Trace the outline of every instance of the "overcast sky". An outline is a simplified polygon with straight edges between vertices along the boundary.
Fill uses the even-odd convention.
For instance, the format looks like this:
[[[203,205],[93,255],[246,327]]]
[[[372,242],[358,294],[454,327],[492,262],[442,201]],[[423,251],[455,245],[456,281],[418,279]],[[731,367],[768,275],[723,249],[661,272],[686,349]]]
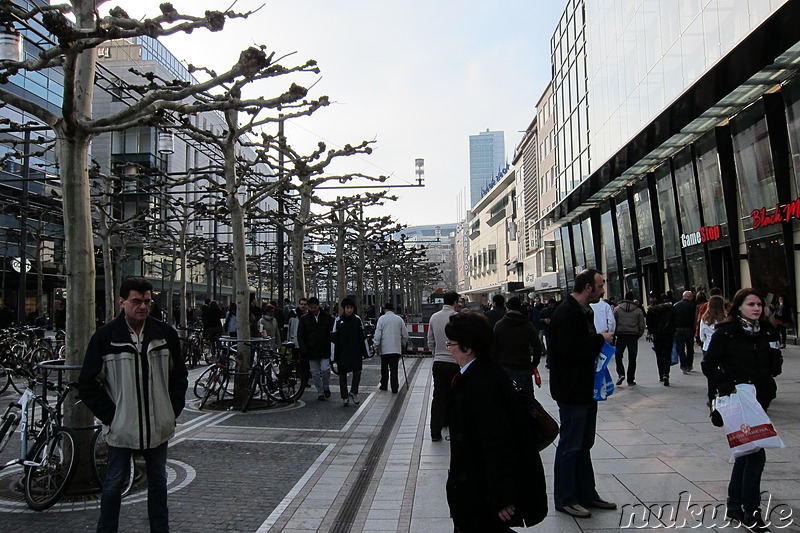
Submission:
[[[322,75],[296,80],[305,87],[315,83],[310,97],[329,96],[333,104],[309,117],[287,124],[286,133],[292,145],[313,146],[322,139],[331,148],[376,139],[374,154],[350,161],[337,172],[358,171],[374,175],[391,175],[390,183],[406,184],[415,182],[415,158],[425,158],[425,188],[393,188],[399,200],[368,212],[373,216],[389,213],[407,225],[453,223],[461,215],[457,199],[468,195],[469,167],[469,136],[488,129],[504,131],[508,160],[533,117],[535,105],[550,79],[550,39],[566,3],[562,0],[425,0],[382,2],[356,0],[272,0],[247,20],[231,20],[222,33],[196,32],[190,36],[163,40],[177,58],[223,70],[231,66],[244,47],[263,44],[278,55],[296,51],[284,64],[318,60]],[[200,14],[206,9],[226,9],[228,0],[173,0],[174,7],[186,14]],[[103,9],[119,4],[135,17],[158,15],[158,0],[108,2]],[[258,8],[264,0],[239,0],[233,9],[240,11]],[[338,192],[352,195],[354,189]]]

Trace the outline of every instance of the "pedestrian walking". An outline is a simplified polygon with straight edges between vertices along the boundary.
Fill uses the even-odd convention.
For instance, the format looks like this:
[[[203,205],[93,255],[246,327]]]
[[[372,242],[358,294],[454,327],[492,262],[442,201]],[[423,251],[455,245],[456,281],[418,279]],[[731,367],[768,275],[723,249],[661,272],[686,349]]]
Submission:
[[[358,395],[362,369],[362,360],[367,357],[369,350],[362,320],[356,313],[355,303],[349,298],[344,298],[341,303],[342,313],[335,321],[331,332],[332,348],[331,358],[337,365],[340,389],[340,395],[344,407],[349,406],[350,402],[356,405],[360,403]],[[352,374],[350,389],[348,392],[348,374]]]
[[[394,305],[390,302],[386,302],[383,307],[385,312],[382,316],[378,318],[373,339],[374,346],[381,359],[381,375],[379,389],[385,391],[390,384],[392,393],[397,393],[399,388],[398,367],[399,360],[402,356],[403,348],[408,344],[409,336],[406,325],[403,319],[394,313]]]
[[[717,394],[724,396],[734,393],[736,384],[751,383],[755,386],[757,400],[766,411],[777,394],[777,387],[774,377],[781,373],[782,360],[779,348],[779,336],[774,327],[765,319],[763,311],[765,304],[760,295],[752,288],[745,288],[738,291],[734,297],[729,316],[716,329],[710,340],[705,358],[701,365],[704,374]],[[761,479],[766,461],[766,454],[763,448],[753,453],[736,457],[728,486],[726,517],[736,521],[754,533],[769,531],[763,519],[760,507],[761,497]]]
[[[683,292],[682,296],[682,300],[674,304],[675,344],[679,355],[681,370],[685,375],[693,371],[694,349],[694,337],[696,322],[696,307],[694,301],[694,294],[688,290]]]
[[[635,378],[637,365],[638,347],[638,341],[644,333],[646,328],[645,313],[639,304],[634,301],[634,293],[630,290],[614,310],[614,315],[616,323],[615,358],[618,379],[615,385],[621,385],[626,379],[629,386],[636,385]],[[627,349],[628,364],[627,375],[625,369],[624,358]]]
[[[182,358],[178,334],[170,325],[148,316],[152,298],[152,283],[142,278],[128,278],[121,283],[118,303],[123,311],[115,319],[99,329],[90,340],[78,381],[79,398],[101,422],[108,445],[108,467],[102,490],[97,532],[114,532],[118,531],[122,487],[132,452],[137,451],[144,457],[148,482],[147,497],[148,518],[151,532],[169,532],[166,465],[168,440],[174,435],[177,418],[184,408],[187,385],[187,370]]]
[[[330,386],[330,367],[331,333],[333,326],[333,317],[320,308],[320,303],[317,297],[310,297],[308,301],[308,312],[300,318],[297,336],[300,352],[301,360],[308,362],[310,372],[316,391],[318,400],[323,401],[331,397]]]
[[[533,370],[539,365],[542,354],[542,349],[538,336],[538,332],[529,319],[522,311],[521,303],[519,297],[512,297],[506,303],[507,311],[494,327],[494,341],[493,350],[494,356],[501,366],[521,389],[534,396],[534,388],[532,376]]]
[[[646,323],[653,340],[653,347],[656,357],[659,376],[660,380],[664,386],[670,386],[670,370],[675,330],[673,315],[674,310],[673,305],[666,294],[661,294],[661,303],[655,303],[649,307],[646,316]]]

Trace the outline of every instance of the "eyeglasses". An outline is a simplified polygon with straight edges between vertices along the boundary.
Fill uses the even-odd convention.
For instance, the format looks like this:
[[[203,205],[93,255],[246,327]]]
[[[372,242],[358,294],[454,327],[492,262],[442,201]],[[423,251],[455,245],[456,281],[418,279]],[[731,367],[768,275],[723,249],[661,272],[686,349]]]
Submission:
[[[139,307],[143,305],[143,304],[149,307],[153,302],[153,300],[151,299],[146,299],[144,300],[136,298],[134,299],[126,300],[130,303],[135,307]]]
[[[456,342],[453,342],[447,341],[445,344],[446,347],[450,347],[457,346],[460,344]]]

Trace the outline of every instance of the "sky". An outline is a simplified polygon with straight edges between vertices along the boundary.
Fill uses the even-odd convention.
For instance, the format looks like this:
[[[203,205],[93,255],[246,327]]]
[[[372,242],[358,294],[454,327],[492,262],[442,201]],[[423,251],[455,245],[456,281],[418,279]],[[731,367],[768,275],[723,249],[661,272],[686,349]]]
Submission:
[[[305,75],[293,80],[310,89],[309,98],[327,95],[332,103],[309,117],[289,121],[285,131],[290,143],[308,153],[321,140],[333,149],[365,140],[376,140],[370,156],[351,156],[334,170],[391,176],[386,183],[400,185],[415,183],[415,158],[425,158],[425,187],[389,189],[399,200],[366,210],[367,216],[391,215],[407,226],[454,223],[463,217],[469,182],[469,136],[488,130],[505,132],[505,146],[509,163],[519,142],[534,116],[536,103],[550,80],[550,39],[567,2],[560,0],[414,0],[387,2],[349,0],[237,0],[233,9],[240,12],[264,6],[246,20],[230,20],[222,32],[197,31],[189,36],[172,37],[161,40],[178,59],[224,71],[235,62],[241,50],[253,45],[265,45],[278,56],[292,53],[283,64],[300,64],[315,58],[321,70],[320,75]],[[225,9],[235,0],[173,0],[173,5],[182,13],[200,15],[206,9]],[[107,2],[100,13],[119,4],[133,17],[157,16],[159,0],[140,0],[136,2]],[[347,189],[329,192],[348,196],[365,190]],[[278,87],[264,87],[266,96],[278,94]]]

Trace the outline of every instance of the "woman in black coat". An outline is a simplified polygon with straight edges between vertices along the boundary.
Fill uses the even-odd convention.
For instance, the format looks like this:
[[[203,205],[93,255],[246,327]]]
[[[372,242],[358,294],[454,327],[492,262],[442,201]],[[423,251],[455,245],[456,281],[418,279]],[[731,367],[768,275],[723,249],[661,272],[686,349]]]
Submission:
[[[757,399],[765,411],[776,396],[777,388],[774,377],[781,373],[782,359],[779,348],[779,339],[776,329],[763,317],[764,301],[754,289],[746,288],[738,291],[734,298],[728,318],[717,326],[701,366],[709,382],[709,387],[722,396],[734,393],[736,384],[751,383],[755,386]],[[760,510],[761,491],[760,483],[766,460],[765,450],[761,449],[756,452],[736,458],[728,488],[726,517],[738,521],[753,531],[765,530]],[[716,412],[711,416],[716,426],[722,423]]]
[[[453,382],[450,409],[450,434],[451,458],[447,486],[447,499],[456,531],[460,533],[489,533],[514,531],[509,527],[531,526],[542,521],[548,512],[544,471],[526,416],[509,377],[498,363],[491,359],[492,330],[487,318],[482,314],[465,311],[452,316],[445,328],[448,349],[461,368]]]
[[[348,406],[351,400],[355,405],[359,404],[358,393],[362,369],[362,360],[367,354],[366,337],[361,319],[355,312],[355,303],[349,298],[345,298],[341,305],[343,312],[341,316],[337,318],[333,326],[332,335],[332,341],[334,345],[333,358],[337,366],[340,386],[340,395],[344,406]],[[348,391],[347,374],[352,372],[352,381],[349,393]]]

